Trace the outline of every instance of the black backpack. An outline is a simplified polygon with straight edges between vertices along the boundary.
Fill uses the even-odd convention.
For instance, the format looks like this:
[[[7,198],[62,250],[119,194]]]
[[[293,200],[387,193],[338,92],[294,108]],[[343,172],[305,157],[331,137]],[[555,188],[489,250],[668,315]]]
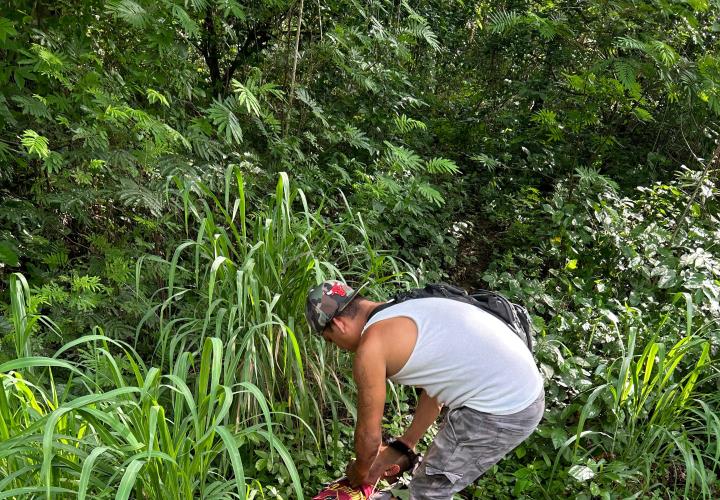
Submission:
[[[499,293],[485,290],[479,290],[470,294],[464,289],[444,283],[429,284],[422,288],[414,289],[395,295],[392,301],[382,305],[373,310],[368,319],[382,310],[407,300],[423,298],[437,297],[455,300],[473,305],[493,315],[502,321],[521,339],[531,352],[533,351],[533,342],[534,330],[527,310],[524,306],[513,303]]]

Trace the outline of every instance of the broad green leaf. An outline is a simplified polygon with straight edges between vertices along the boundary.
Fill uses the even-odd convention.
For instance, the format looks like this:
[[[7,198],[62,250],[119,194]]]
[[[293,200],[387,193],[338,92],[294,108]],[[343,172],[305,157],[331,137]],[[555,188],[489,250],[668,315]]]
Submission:
[[[574,465],[568,470],[569,475],[576,479],[577,481],[584,482],[589,480],[593,478],[595,474],[589,467],[582,465]]]
[[[19,257],[15,250],[13,245],[9,242],[4,240],[0,242],[0,268],[4,264],[13,267],[17,266],[19,262]]]
[[[13,37],[17,35],[17,32],[12,21],[8,19],[0,17],[0,42],[5,42],[8,37]]]

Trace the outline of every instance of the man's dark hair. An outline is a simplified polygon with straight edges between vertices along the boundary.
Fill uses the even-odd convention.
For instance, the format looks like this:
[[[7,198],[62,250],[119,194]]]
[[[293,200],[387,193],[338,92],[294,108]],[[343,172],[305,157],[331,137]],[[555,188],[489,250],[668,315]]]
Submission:
[[[348,303],[341,313],[335,316],[340,317],[355,318],[359,311],[360,307],[360,303],[367,300],[366,298],[360,295],[356,295],[352,301]]]

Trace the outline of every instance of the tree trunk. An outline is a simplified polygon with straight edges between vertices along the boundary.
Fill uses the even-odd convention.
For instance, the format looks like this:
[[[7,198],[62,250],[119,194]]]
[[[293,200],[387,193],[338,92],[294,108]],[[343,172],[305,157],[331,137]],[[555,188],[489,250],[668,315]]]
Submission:
[[[214,97],[220,97],[224,88],[223,80],[219,64],[220,64],[217,42],[217,37],[214,20],[213,11],[209,6],[206,10],[205,23],[205,33],[203,34],[202,47],[203,56],[210,74],[212,92]]]

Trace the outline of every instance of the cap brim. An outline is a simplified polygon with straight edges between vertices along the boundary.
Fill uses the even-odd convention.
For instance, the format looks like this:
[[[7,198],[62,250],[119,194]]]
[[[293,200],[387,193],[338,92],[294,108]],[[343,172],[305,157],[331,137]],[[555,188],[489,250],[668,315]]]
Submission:
[[[339,314],[353,301],[362,289],[369,285],[369,282],[365,282],[352,293],[349,299],[342,307],[338,308],[338,309],[333,316],[333,318]],[[329,319],[332,320],[332,318]]]

